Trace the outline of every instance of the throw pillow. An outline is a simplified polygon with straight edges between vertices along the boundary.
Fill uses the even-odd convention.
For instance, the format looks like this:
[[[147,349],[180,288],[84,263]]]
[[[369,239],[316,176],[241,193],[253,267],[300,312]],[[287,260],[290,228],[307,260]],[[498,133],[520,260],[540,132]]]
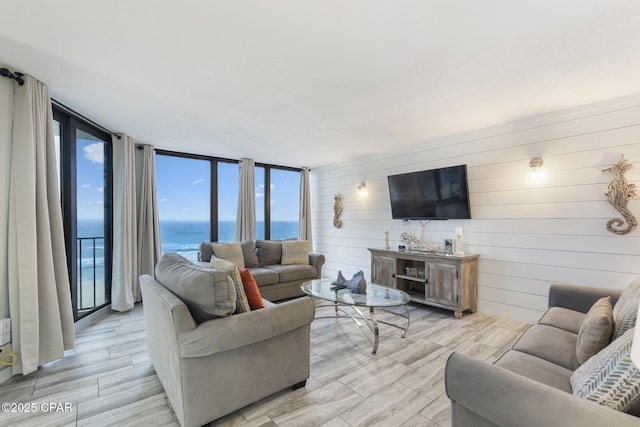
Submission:
[[[574,371],[570,379],[573,394],[619,411],[626,411],[640,402],[640,371],[631,360],[630,355],[635,328],[631,328],[618,338]]]
[[[636,324],[638,309],[638,305],[640,302],[640,277],[636,279],[625,289],[615,305],[613,310],[614,320],[614,329],[611,339],[613,340],[623,335],[628,329],[633,328]]]
[[[255,251],[255,242],[252,240],[246,240],[241,242],[241,244],[244,260],[245,268],[253,268],[259,266],[259,261],[257,255]]]
[[[196,265],[176,253],[167,253],[162,256],[155,268],[156,279],[185,303],[196,323],[201,323],[214,318],[227,316],[232,314],[236,308],[236,293],[234,284],[230,281],[226,273],[205,268]]]
[[[282,247],[282,242],[278,241],[264,240],[256,240],[256,253],[258,257],[260,266],[279,264],[281,263]]]
[[[299,264],[309,264],[309,255],[311,251],[311,242],[307,240],[296,240],[292,241],[282,241],[282,259],[281,263],[284,265]]]
[[[260,309],[265,307],[257,283],[252,275],[250,270],[245,268],[246,269],[240,269],[240,274],[249,305],[252,310]]]
[[[583,364],[590,358],[608,345],[612,330],[613,324],[613,318],[611,302],[611,297],[603,297],[594,304],[587,313],[579,330],[576,347],[576,355],[579,364]]]
[[[235,264],[227,260],[225,260],[212,256],[210,264],[211,268],[226,272],[231,279],[232,279],[235,286],[236,296],[236,308],[235,313],[249,312],[251,309],[246,296],[238,268]]]
[[[233,242],[235,243],[215,244],[213,246],[214,255],[218,258],[230,261],[234,263],[238,268],[245,268],[244,259],[242,248],[240,242]]]

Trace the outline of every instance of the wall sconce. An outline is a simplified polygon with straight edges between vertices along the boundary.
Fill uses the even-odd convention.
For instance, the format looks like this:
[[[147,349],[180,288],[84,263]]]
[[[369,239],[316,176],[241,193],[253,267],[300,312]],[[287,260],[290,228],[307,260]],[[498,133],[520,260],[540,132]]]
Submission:
[[[529,163],[529,180],[532,181],[539,181],[541,178],[541,168],[543,164],[543,159],[539,157],[538,157],[531,159]]]
[[[368,193],[367,189],[366,188],[366,184],[365,182],[361,182],[359,186],[358,184],[357,191],[359,196],[363,197],[367,195]]]

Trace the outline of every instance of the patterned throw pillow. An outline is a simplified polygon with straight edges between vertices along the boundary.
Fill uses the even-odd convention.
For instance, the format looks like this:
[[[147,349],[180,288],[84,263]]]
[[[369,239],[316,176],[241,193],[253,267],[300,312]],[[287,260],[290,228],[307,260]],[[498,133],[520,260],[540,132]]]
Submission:
[[[236,309],[235,313],[249,312],[251,309],[247,299],[241,277],[237,266],[232,262],[212,256],[210,264],[211,268],[225,271],[234,282],[236,293]]]
[[[214,244],[213,247],[214,255],[218,258],[230,261],[234,263],[238,268],[245,268],[244,259],[242,248],[240,242],[233,242],[235,243],[218,244]]]
[[[628,329],[633,328],[636,324],[638,309],[638,305],[640,302],[640,277],[636,279],[625,289],[615,305],[613,309],[614,323],[614,330],[611,339],[613,340],[623,335]]]
[[[619,411],[626,411],[640,402],[640,371],[631,360],[630,355],[635,328],[632,328],[582,365],[573,373],[570,379],[574,395],[590,400]]]
[[[311,251],[311,242],[307,240],[294,240],[290,241],[282,241],[282,259],[281,263],[284,265],[297,264],[309,264],[309,255]]]
[[[640,276],[639,276],[627,286],[627,287],[621,294],[613,308],[614,320],[618,316],[622,307],[627,299],[640,288]]]
[[[613,318],[611,302],[611,297],[603,297],[596,302],[589,310],[584,319],[579,331],[576,347],[576,355],[579,364],[583,364],[590,358],[608,345],[613,325]]]

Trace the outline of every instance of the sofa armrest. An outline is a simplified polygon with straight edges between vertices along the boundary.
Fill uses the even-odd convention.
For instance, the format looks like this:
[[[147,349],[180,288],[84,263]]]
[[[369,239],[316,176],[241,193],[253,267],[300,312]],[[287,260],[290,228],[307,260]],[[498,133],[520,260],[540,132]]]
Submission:
[[[311,298],[306,297],[289,301],[273,306],[268,306],[262,309],[211,320],[201,323],[196,329],[180,334],[178,338],[180,346],[180,356],[184,358],[203,357],[260,342],[302,327],[309,325],[315,316],[315,306]]]
[[[550,307],[560,307],[586,313],[597,300],[603,297],[610,296],[612,305],[616,305],[615,304],[622,292],[621,290],[573,285],[561,283],[555,283],[550,286],[548,305]]]
[[[316,267],[317,273],[316,278],[318,279],[322,277],[321,272],[323,264],[324,266],[325,260],[326,260],[324,255],[322,254],[311,253],[310,255],[309,253],[310,264]]]
[[[501,368],[459,353],[453,353],[448,359],[445,369],[445,386],[447,395],[451,400],[452,427],[486,425],[531,427],[546,426],[608,426],[625,427],[637,426],[640,420],[635,417],[578,397]]]

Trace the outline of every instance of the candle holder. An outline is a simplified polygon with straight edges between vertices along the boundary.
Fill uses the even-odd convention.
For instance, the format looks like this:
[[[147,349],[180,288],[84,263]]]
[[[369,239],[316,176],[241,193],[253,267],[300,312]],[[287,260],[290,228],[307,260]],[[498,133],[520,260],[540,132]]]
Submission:
[[[457,227],[456,232],[456,236],[457,238],[456,243],[455,254],[460,256],[464,255],[463,246],[463,236],[462,229]]]
[[[389,238],[390,232],[388,231],[384,231],[385,237],[385,249],[389,250],[390,249]]]

